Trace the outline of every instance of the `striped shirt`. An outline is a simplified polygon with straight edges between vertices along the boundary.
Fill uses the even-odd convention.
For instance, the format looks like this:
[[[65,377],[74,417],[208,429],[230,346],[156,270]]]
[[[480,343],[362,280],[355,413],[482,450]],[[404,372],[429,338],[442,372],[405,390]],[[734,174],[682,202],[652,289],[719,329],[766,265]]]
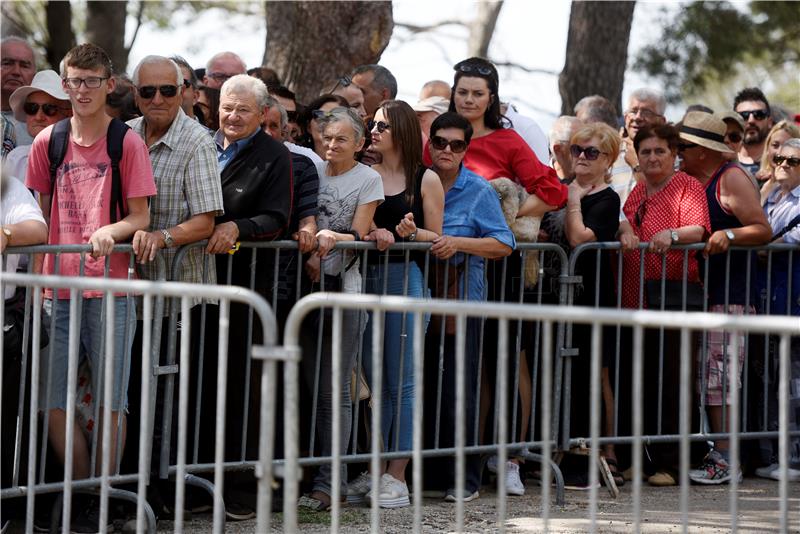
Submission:
[[[151,199],[150,207],[151,217],[149,231],[156,231],[173,227],[199,214],[208,213],[214,216],[223,214],[223,203],[216,148],[206,129],[179,109],[178,114],[163,137],[148,147],[158,194]],[[186,257],[173,280],[190,283],[216,283],[216,272],[213,257],[207,262],[208,270],[204,279],[203,275],[204,249],[200,247],[192,247]],[[176,247],[161,250],[166,263],[167,277],[171,277]],[[142,117],[127,122],[129,126],[144,139],[146,125]],[[141,265],[141,273],[144,278],[153,279],[157,277],[155,262]],[[201,299],[194,299],[193,304],[199,303]]]

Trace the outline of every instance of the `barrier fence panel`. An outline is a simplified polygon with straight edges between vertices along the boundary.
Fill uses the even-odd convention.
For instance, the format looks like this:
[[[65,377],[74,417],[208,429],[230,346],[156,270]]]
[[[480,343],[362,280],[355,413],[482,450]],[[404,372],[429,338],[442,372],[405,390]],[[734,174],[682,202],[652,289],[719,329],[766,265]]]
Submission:
[[[737,469],[736,451],[745,435],[735,422],[727,432],[698,434],[691,430],[691,402],[692,334],[706,330],[768,334],[779,337],[781,425],[775,434],[785,446],[792,434],[788,428],[789,337],[800,335],[800,325],[795,317],[787,317],[594,308],[510,303],[485,303],[468,306],[452,300],[332,293],[316,293],[303,298],[293,307],[285,329],[285,348],[292,351],[302,350],[303,322],[315,313],[331,310],[333,324],[330,368],[324,370],[330,378],[333,393],[329,400],[333,424],[346,420],[347,403],[336,399],[347,389],[352,363],[341,356],[346,314],[350,311],[368,312],[377,318],[390,313],[410,314],[414,325],[421,326],[426,317],[455,317],[454,359],[455,416],[452,447],[430,448],[425,445],[425,385],[424,350],[414,351],[414,409],[412,415],[412,446],[392,451],[386,441],[378,438],[385,409],[372,411],[372,437],[369,453],[347,454],[340,433],[332,432],[330,455],[304,463],[300,457],[300,442],[293,439],[298,433],[298,420],[287,420],[285,462],[318,466],[331,483],[331,532],[342,529],[340,497],[347,491],[347,472],[339,467],[369,460],[372,488],[378,488],[383,463],[409,458],[413,464],[413,531],[422,532],[422,512],[425,471],[421,467],[427,458],[455,458],[453,475],[455,508],[451,523],[439,526],[454,531],[474,530],[475,525],[466,524],[464,502],[471,492],[467,481],[469,456],[497,452],[502,459],[523,445],[542,451],[540,458],[549,458],[556,445],[549,420],[540,418],[542,440],[523,442],[508,440],[506,432],[499,432],[497,441],[482,446],[470,441],[468,431],[468,382],[472,371],[467,364],[467,347],[471,319],[495,319],[499,320],[497,354],[499,362],[497,384],[501,388],[511,384],[507,371],[510,322],[520,320],[544,323],[543,337],[550,337],[552,324],[562,322],[590,326],[590,386],[586,400],[591,418],[587,437],[591,465],[597,465],[602,445],[613,442],[633,444],[634,485],[629,514],[637,532],[642,528],[642,446],[656,442],[677,444],[680,460],[680,512],[683,532],[694,524],[707,524],[707,513],[689,501],[690,442],[723,437],[730,440],[732,468]],[[644,350],[645,330],[662,328],[679,331],[679,401],[673,408],[679,421],[677,433],[654,435],[647,433],[642,409],[646,393],[642,377],[647,357]],[[632,411],[632,433],[624,436],[603,436],[600,427],[603,326],[617,326],[633,329],[633,364],[632,401],[623,411]],[[789,516],[788,475],[788,453],[781,456],[780,504],[774,525],[759,525],[786,530],[800,526],[799,518]],[[536,525],[546,531],[550,528],[549,482],[553,471],[550,461],[541,461],[542,492],[541,509],[531,510],[531,516],[542,518]],[[293,478],[284,481],[284,528],[293,531],[298,528],[295,504],[299,495],[299,483]],[[579,528],[594,531],[598,528],[598,470],[588,469],[590,482],[588,520]],[[505,531],[507,504],[504,482],[505,463],[498,462],[496,530]],[[737,531],[739,492],[735,480],[729,487],[729,515],[720,521]],[[374,341],[372,383],[380,383],[388,368],[380,365],[386,344]],[[371,500],[370,531],[378,533],[389,526],[379,512],[380,497]],[[501,426],[508,425],[509,400],[503,394],[497,398]],[[542,353],[542,372],[548,377],[554,355],[547,342]],[[552,397],[552,382],[547,378],[541,382],[540,401],[546,405]],[[375,341],[385,335],[384,319],[371,323]],[[415,329],[411,343],[419,350],[423,345],[423,329]],[[381,405],[384,401],[381,388],[372,388],[372,402]],[[737,421],[741,405],[736,400],[731,405],[732,421]],[[731,388],[737,394],[740,386],[733,380]],[[743,529],[754,528],[752,523],[740,525]]]
[[[19,421],[28,420],[28,431],[19,448],[27,455],[27,479],[4,483],[2,488],[3,520],[14,518],[24,508],[25,530],[29,532],[45,518],[53,529],[75,527],[80,522],[94,522],[104,533],[112,523],[130,518],[130,527],[139,532],[155,532],[155,517],[148,504],[153,411],[150,392],[142,396],[138,407],[138,452],[132,472],[119,463],[124,447],[115,428],[126,426],[123,414],[126,365],[140,367],[141,392],[155,391],[151,384],[158,375],[156,329],[161,325],[163,313],[153,305],[164,298],[174,298],[182,312],[180,347],[177,423],[177,460],[171,467],[176,510],[184,510],[186,474],[193,470],[186,457],[188,434],[192,331],[194,327],[189,310],[194,299],[212,299],[219,302],[219,348],[216,377],[214,455],[209,467],[214,473],[214,532],[224,531],[225,507],[223,500],[225,466],[225,437],[229,310],[232,305],[244,305],[251,308],[263,334],[263,342],[251,348],[262,365],[258,385],[261,395],[260,428],[266,440],[259,444],[261,455],[257,476],[257,504],[259,531],[269,530],[273,473],[271,441],[275,425],[274,408],[277,361],[291,361],[286,352],[273,349],[276,339],[275,317],[267,303],[257,294],[242,288],[130,280],[29,275],[18,273],[2,273],[0,285],[26,288],[31,296],[32,342],[23,358],[32,366],[29,380],[22,376],[22,389],[29,383],[31,392],[21,405]],[[86,354],[92,363],[95,427],[78,426],[79,414],[92,413],[80,407],[86,398],[77,395],[78,363]],[[49,348],[41,347],[42,289],[67,289],[70,298],[58,301],[50,315]],[[129,357],[122,357],[136,323],[133,308],[107,305],[118,294],[128,303],[134,295],[141,300],[141,350]],[[54,410],[49,395],[40,399],[40,393],[64,386],[64,411]],[[41,370],[56,364],[65,366],[59,381],[45,380],[40,387]],[[8,364],[16,355],[4,349],[2,355],[4,386],[8,383]],[[52,502],[53,518],[48,517],[42,500],[48,493],[59,496]],[[60,460],[41,461],[48,452],[48,442],[61,452]],[[183,514],[175,514],[174,531],[184,531]],[[10,499],[25,497],[25,507],[12,507]],[[69,312],[69,322],[58,323],[58,313]],[[125,500],[137,504],[134,508],[119,508]],[[51,420],[39,431],[39,425],[50,413]],[[54,345],[69,347],[65,352],[54,352]],[[94,332],[95,344],[88,347],[90,332]],[[98,297],[97,302],[81,297],[90,294]],[[83,429],[93,433],[91,439],[84,436]],[[21,469],[19,461],[15,458],[15,472]],[[4,395],[3,416],[7,412]],[[47,435],[48,425],[54,429]]]

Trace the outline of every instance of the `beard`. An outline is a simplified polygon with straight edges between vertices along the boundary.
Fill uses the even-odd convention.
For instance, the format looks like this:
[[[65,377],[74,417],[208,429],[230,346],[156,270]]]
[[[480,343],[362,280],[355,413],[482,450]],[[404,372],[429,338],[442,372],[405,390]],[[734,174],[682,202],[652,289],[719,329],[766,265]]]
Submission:
[[[764,128],[752,127],[747,127],[744,133],[743,141],[745,145],[755,145],[759,144],[765,140],[771,128],[765,126]]]

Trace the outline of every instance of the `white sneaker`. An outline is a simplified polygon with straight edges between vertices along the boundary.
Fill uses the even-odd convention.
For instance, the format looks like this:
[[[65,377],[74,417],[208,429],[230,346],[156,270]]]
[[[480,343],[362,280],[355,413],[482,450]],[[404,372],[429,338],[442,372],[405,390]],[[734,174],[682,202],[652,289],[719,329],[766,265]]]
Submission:
[[[498,455],[493,455],[489,457],[489,458],[486,465],[488,470],[492,473],[495,474],[497,473]]]
[[[349,504],[361,504],[367,501],[366,495],[369,493],[371,486],[371,474],[367,471],[365,471],[347,485],[346,492],[346,499]]]
[[[446,502],[450,502],[455,503],[459,499],[457,498],[458,492],[455,488],[447,489],[444,499]],[[464,496],[463,500],[466,504],[466,502],[470,502],[474,500],[479,498],[479,491],[477,490],[471,493],[467,491],[464,492]]]
[[[800,470],[791,468],[788,468],[788,478],[787,476],[789,482],[795,482],[800,481]],[[780,467],[777,467],[770,473],[768,478],[780,481]]]
[[[506,493],[509,495],[521,496],[525,494],[525,488],[521,480],[519,472],[519,465],[510,461],[506,461],[506,477],[505,481],[506,489]]]
[[[762,467],[755,469],[755,475],[761,478],[772,478],[771,473],[779,468],[779,464],[775,462],[767,466]]]
[[[406,507],[410,505],[409,492],[406,482],[399,481],[389,474],[385,472],[381,477],[380,484],[378,490],[378,505],[382,508],[395,508]],[[371,490],[369,494],[375,494]]]

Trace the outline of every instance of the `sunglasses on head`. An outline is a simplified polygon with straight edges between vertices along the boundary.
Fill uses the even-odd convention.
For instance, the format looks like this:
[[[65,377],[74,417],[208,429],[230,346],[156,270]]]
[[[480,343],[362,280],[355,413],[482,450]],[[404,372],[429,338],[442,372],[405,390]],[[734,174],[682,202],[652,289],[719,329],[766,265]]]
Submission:
[[[433,147],[438,150],[443,151],[449,146],[453,153],[459,153],[464,152],[467,148],[467,143],[463,140],[448,140],[442,137],[438,136],[433,136],[430,140]]]
[[[378,121],[370,120],[368,123],[368,130],[371,131],[376,128],[378,133],[382,133],[386,130],[391,128],[391,125],[383,121]]]
[[[331,111],[324,111],[320,109],[319,109],[311,111],[312,118],[319,120],[329,117],[333,115]]]
[[[795,167],[800,166],[800,158],[796,157],[783,156],[779,155],[775,155],[773,158],[773,163],[777,166],[781,166],[785,162],[790,167]]]
[[[769,114],[767,110],[755,110],[751,111],[742,111],[737,113],[742,117],[744,121],[748,121],[751,115],[757,120],[763,120],[767,118]]]
[[[174,97],[177,93],[178,89],[177,85],[161,85],[159,86],[143,86],[137,89],[139,96],[144,99],[150,99],[154,97],[157,91],[160,92],[163,97],[168,98]]]
[[[40,108],[45,115],[49,117],[53,117],[59,113],[61,109],[59,106],[52,104],[41,104],[30,102],[26,102],[23,106],[23,110],[26,115],[33,116],[37,114]]]
[[[465,63],[465,64],[456,65],[455,69],[463,73],[477,73],[484,76],[490,76],[494,74],[493,69],[487,66]]]
[[[600,154],[606,154],[597,148],[592,146],[586,147],[582,147],[576,144],[570,145],[570,152],[573,158],[578,158],[582,154],[584,154],[585,159],[592,161],[597,160]]]
[[[731,142],[733,143],[737,143],[741,141],[742,139],[742,134],[738,132],[729,132],[731,133],[727,133],[725,137]]]

